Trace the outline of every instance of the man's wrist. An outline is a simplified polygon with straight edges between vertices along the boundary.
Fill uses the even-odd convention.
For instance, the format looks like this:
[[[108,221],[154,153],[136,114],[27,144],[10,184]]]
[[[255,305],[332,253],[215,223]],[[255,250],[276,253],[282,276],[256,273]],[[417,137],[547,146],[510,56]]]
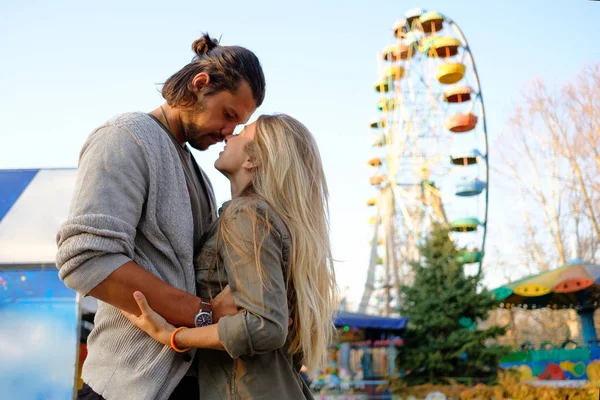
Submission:
[[[212,301],[207,300],[200,298],[200,306],[199,310],[207,312],[212,312]]]
[[[213,322],[212,304],[210,302],[206,301],[199,297],[200,303],[197,313],[194,318],[194,322],[193,326],[198,327],[206,326],[212,324]]]
[[[187,321],[191,321],[185,326],[192,328],[196,326],[195,324],[196,318],[197,315],[202,308],[207,307],[202,303],[207,301],[199,297],[195,297],[194,301],[193,301],[188,310],[188,312],[191,312],[191,315],[186,318]]]

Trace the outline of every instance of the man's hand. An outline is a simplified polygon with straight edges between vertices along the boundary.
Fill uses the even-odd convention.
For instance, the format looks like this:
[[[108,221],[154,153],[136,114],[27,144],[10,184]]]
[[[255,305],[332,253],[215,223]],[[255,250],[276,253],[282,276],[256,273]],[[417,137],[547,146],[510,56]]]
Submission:
[[[212,311],[213,315],[213,323],[217,323],[220,318],[224,316],[237,314],[238,310],[231,292],[230,286],[228,284],[211,302]]]
[[[236,305],[229,285],[228,285],[211,301],[211,305],[213,314],[213,324],[216,324],[221,317],[231,315],[236,315],[239,311]],[[288,320],[288,326],[291,326],[293,321],[290,317]]]

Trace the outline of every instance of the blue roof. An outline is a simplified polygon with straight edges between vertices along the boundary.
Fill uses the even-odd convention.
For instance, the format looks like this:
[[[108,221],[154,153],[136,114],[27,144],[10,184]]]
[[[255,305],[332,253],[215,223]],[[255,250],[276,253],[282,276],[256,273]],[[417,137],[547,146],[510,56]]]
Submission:
[[[60,226],[68,217],[69,207],[76,182],[77,172],[76,168],[62,169],[55,168],[45,169],[0,169],[0,265],[26,265],[54,264],[56,256],[56,243],[55,238]]]
[[[0,221],[1,221],[33,179],[38,172],[38,170],[2,170],[0,173]]]
[[[388,330],[400,330],[405,328],[407,323],[408,318],[396,318],[370,315],[341,311],[337,313],[334,323],[336,327],[349,326],[359,328],[366,328]]]

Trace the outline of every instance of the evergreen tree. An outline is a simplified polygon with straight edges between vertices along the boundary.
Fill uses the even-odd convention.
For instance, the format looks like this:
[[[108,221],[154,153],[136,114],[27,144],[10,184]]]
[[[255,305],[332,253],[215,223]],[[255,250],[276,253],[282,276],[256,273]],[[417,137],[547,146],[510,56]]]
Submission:
[[[398,358],[399,369],[406,374],[403,378],[404,383],[412,386],[425,383],[446,383],[448,378],[495,378],[501,357],[508,352],[506,347],[497,345],[488,345],[488,341],[505,333],[506,327],[495,326],[482,330],[477,329],[477,321],[485,320],[490,312],[497,303],[492,297],[490,292],[481,286],[482,275],[472,277],[466,276],[463,270],[463,266],[457,258],[458,251],[446,228],[436,225],[427,241],[421,249],[422,263],[413,265],[415,273],[413,286],[401,288],[402,300],[401,314],[410,319],[404,337],[404,345],[400,350]]]

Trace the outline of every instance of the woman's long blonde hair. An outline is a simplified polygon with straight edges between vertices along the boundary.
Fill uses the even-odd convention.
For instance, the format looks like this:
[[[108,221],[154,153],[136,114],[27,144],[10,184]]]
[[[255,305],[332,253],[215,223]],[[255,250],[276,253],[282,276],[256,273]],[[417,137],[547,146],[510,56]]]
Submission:
[[[232,200],[229,210],[244,209],[244,203],[248,202],[248,194],[266,201],[272,209],[284,222],[289,232],[291,241],[287,278],[288,305],[292,322],[288,335],[289,351],[293,354],[302,354],[304,363],[311,371],[319,368],[325,362],[328,347],[333,339],[334,332],[333,317],[337,307],[337,290],[329,237],[328,189],[320,155],[315,139],[306,127],[294,118],[284,114],[260,116],[257,121],[254,141],[248,147],[248,152],[257,162],[257,170],[250,189]],[[255,225],[252,256],[262,276],[258,254],[264,237],[255,237],[260,230]],[[221,224],[221,238],[228,242],[227,236],[236,235]],[[265,221],[254,208],[252,221]]]

